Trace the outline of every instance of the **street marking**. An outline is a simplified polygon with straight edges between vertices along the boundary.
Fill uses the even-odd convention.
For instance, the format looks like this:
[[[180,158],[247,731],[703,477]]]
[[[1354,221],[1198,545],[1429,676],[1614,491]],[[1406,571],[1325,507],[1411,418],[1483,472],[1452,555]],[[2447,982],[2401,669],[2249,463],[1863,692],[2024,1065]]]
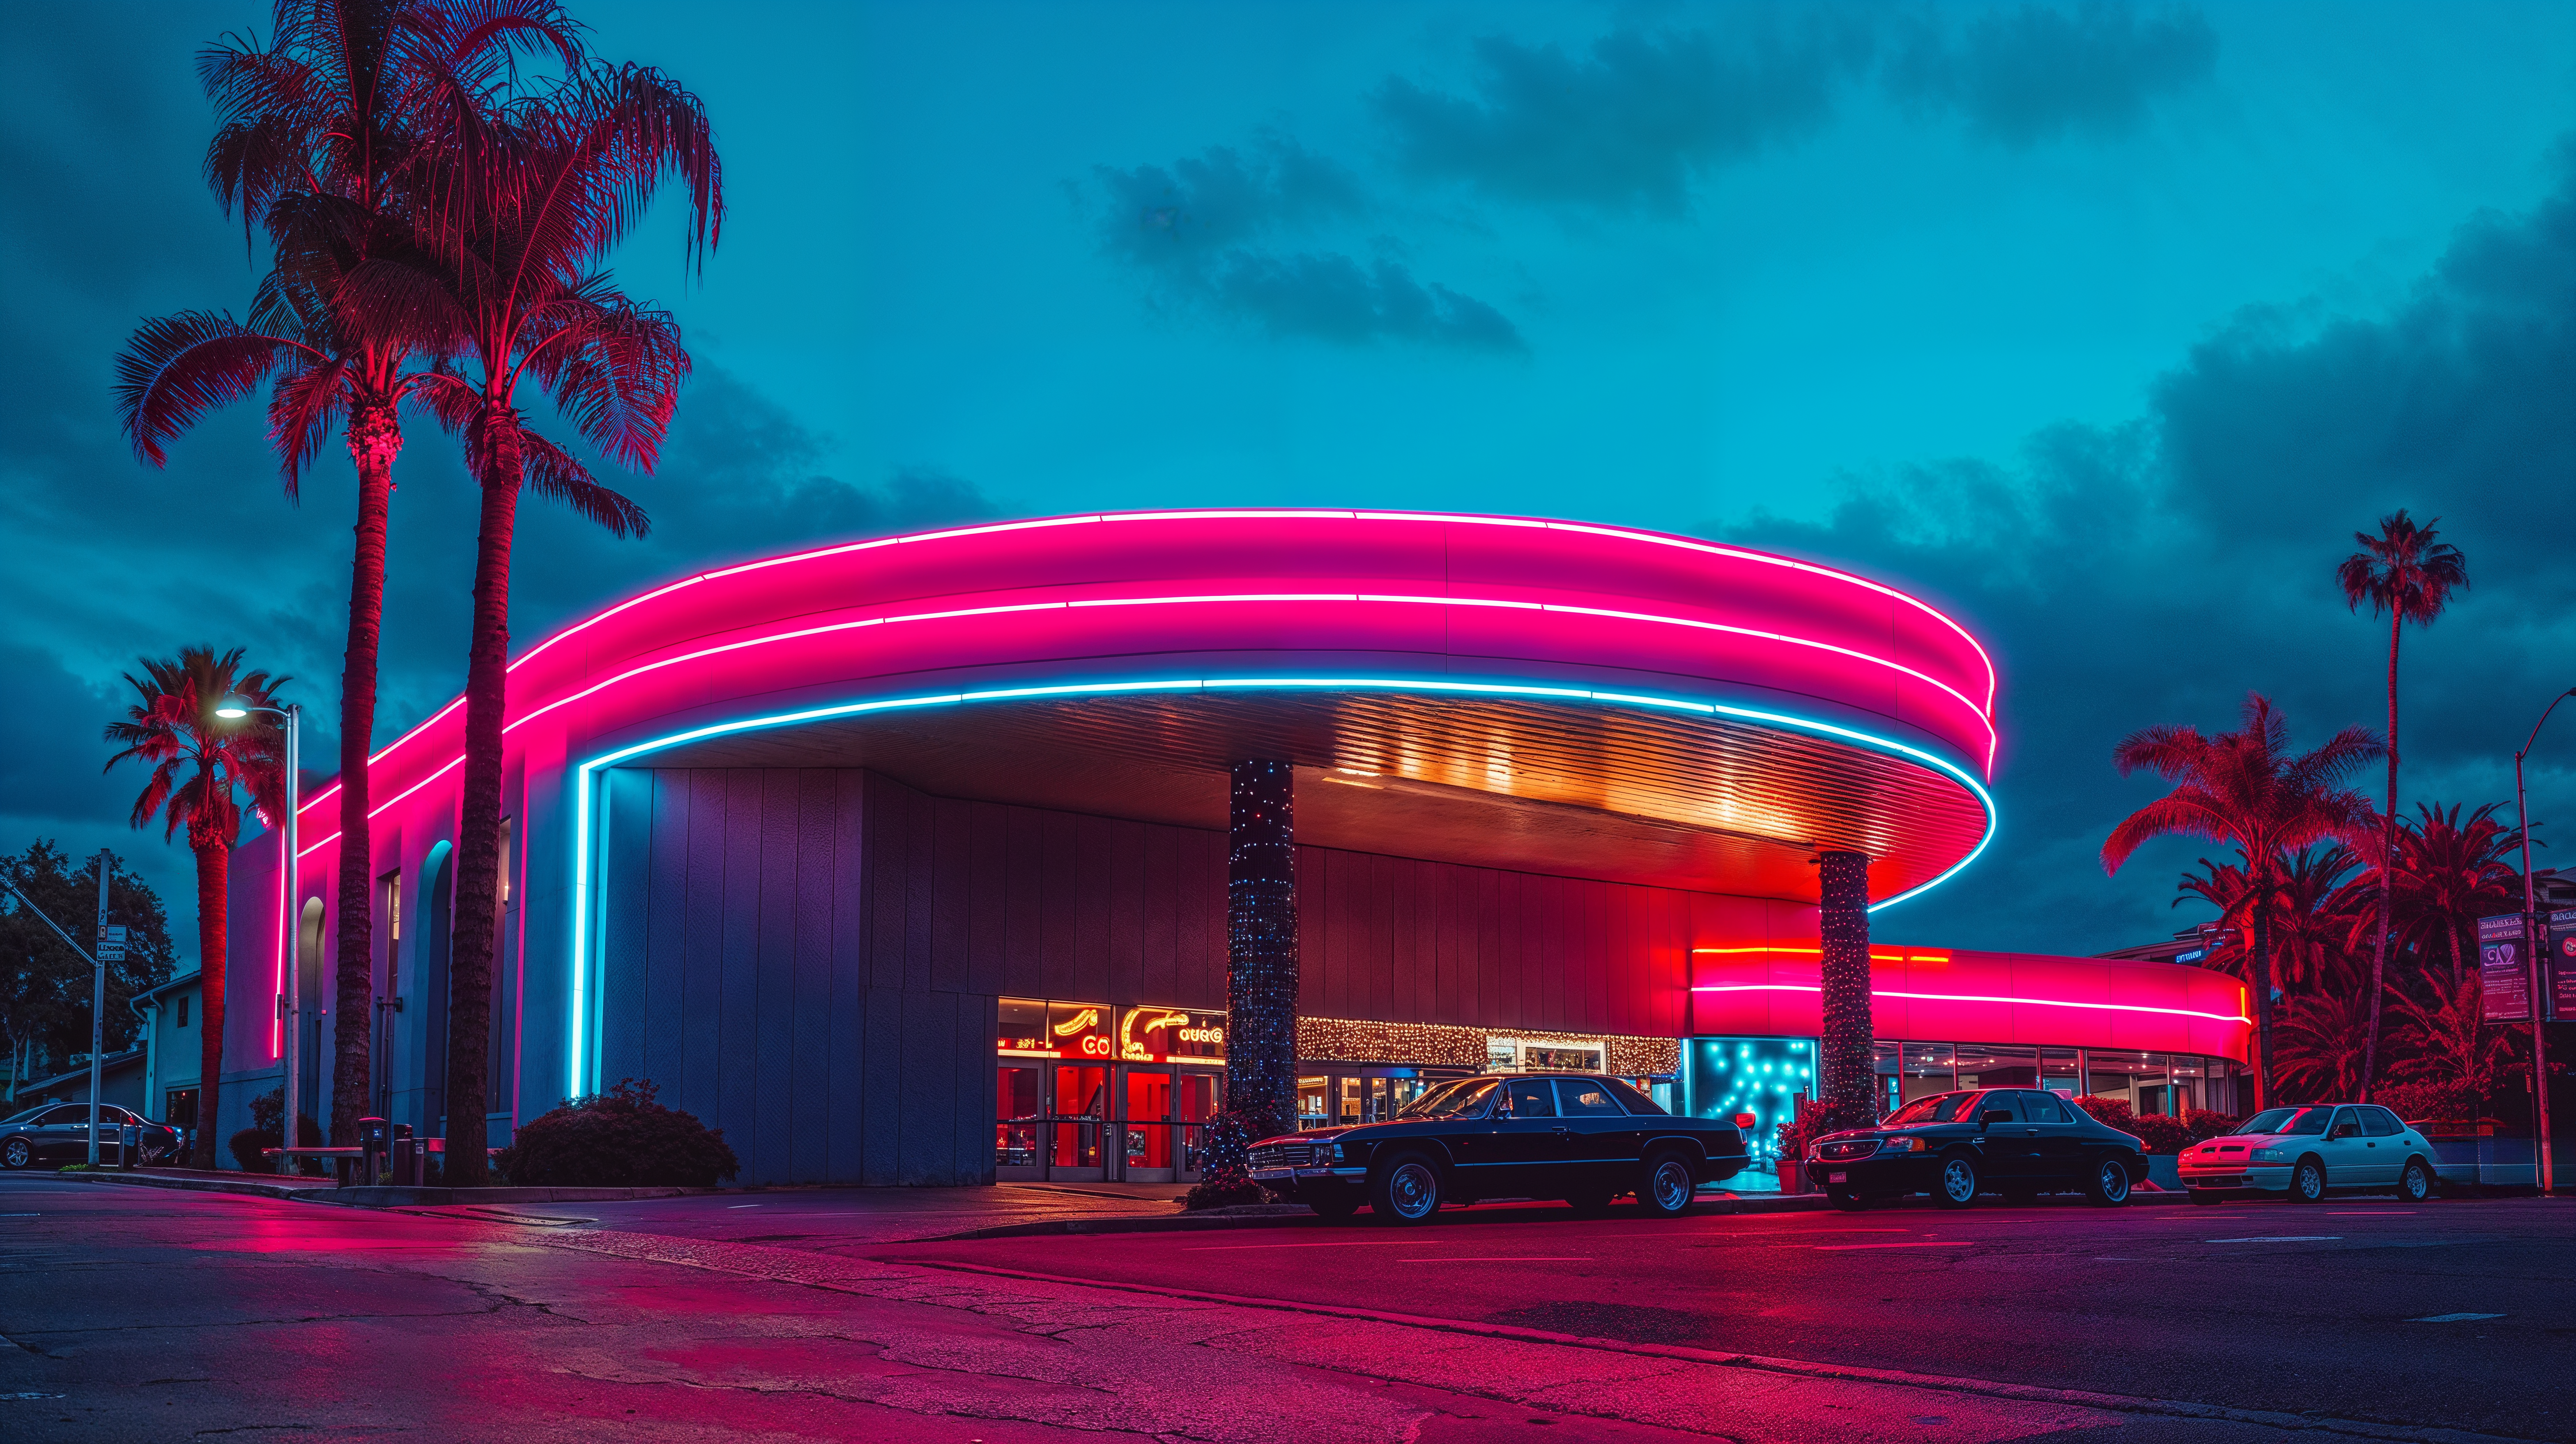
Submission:
[[[1439,1246],[1415,1240],[1385,1241],[1337,1241],[1330,1242],[1269,1245],[1216,1246],[1199,1246],[1183,1250],[1192,1252],[1213,1251],[1254,1251],[1284,1249],[1301,1249],[1371,1247],[1406,1247]]]
[[[1970,1240],[1926,1240],[1920,1241],[1833,1245],[1815,1245],[1810,1247],[1818,1251],[1845,1251],[1849,1250],[1946,1246],[1974,1246]]]
[[[2407,1320],[2413,1322],[2445,1323],[2488,1320],[2506,1317],[2501,1313],[2453,1313],[2441,1315],[2428,1316]]]
[[[0,1218],[33,1218],[41,1216],[38,1212],[24,1212],[22,1213],[0,1213]]]
[[[2387,1216],[2416,1216],[2415,1211],[2370,1210],[2370,1211],[2331,1211],[2325,1216],[2362,1217]]]
[[[2230,1243],[2256,1243],[2314,1241],[2339,1241],[2341,1236],[2254,1236],[2249,1237],[2210,1239],[2204,1242],[2225,1244]]]
[[[753,1208],[764,1206],[759,1204],[748,1204],[742,1205],[729,1206],[729,1210],[735,1210]]]
[[[1474,1257],[1406,1259],[1399,1262],[1408,1263],[1518,1262],[1545,1262],[1592,1261],[1591,1256],[1478,1256]]]

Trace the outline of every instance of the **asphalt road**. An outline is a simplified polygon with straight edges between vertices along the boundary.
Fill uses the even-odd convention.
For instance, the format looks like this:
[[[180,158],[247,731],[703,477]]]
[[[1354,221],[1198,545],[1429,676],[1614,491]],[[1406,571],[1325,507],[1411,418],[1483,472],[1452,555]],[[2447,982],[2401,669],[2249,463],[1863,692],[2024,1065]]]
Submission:
[[[1685,1440],[2084,1441],[2117,1444],[2460,1438],[2420,1427],[2442,1424],[2516,1438],[2576,1438],[2544,1395],[2566,1372],[2569,1207],[2531,1202],[2245,1208],[2036,1209],[1572,1221],[1561,1208],[1482,1208],[1427,1231],[1321,1226],[940,1243],[885,1242],[889,1215],[974,1214],[976,1199],[826,1191],[706,1197],[584,1222],[555,1205],[539,1224],[8,1175],[0,1184],[0,1440],[212,1438],[514,1440],[882,1439],[892,1444],[1039,1444],[1118,1437],[1225,1444],[1476,1444],[1513,1437],[1591,1444],[1678,1444]],[[1619,1342],[1577,1346],[1409,1323],[1389,1315],[1504,1323]],[[1663,1344],[1759,1352],[1790,1362],[1750,1367]],[[2069,1388],[2199,1402],[2189,1409],[2059,1393]],[[2431,1312],[2497,1313],[2501,1318],[2409,1324]]]
[[[1921,1203],[1872,1210],[1651,1221],[1622,1210],[1593,1223],[1550,1208],[1472,1209],[1414,1231],[1367,1226],[1225,1235],[1120,1235],[911,1244],[870,1249],[870,1258],[978,1264],[1121,1285],[1158,1286],[1975,1379],[2551,1438],[2576,1438],[2576,1202],[2528,1200],[2399,1202],[2356,1198],[2305,1208],[2275,1202],[2096,1209],[2073,1202],[1946,1212]]]

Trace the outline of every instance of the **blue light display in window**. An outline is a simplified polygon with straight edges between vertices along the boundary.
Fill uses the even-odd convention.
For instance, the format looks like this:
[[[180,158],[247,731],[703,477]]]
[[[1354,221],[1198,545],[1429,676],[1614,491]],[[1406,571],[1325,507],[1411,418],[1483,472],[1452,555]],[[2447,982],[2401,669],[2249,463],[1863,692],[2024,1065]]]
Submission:
[[[1798,1100],[1814,1096],[1815,1040],[1804,1038],[1762,1037],[1702,1037],[1685,1040],[1683,1055],[1685,1111],[1696,1117],[1730,1120],[1740,1114],[1752,1114],[1755,1122],[1745,1130],[1750,1165],[1760,1171],[1777,1167],[1777,1126],[1794,1119]]]

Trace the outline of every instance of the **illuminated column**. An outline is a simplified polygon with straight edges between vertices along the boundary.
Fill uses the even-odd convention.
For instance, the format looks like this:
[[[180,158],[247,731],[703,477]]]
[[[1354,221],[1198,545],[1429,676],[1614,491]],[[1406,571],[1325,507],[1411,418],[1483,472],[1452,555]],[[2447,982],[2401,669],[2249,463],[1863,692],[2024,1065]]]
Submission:
[[[1832,1128],[1868,1127],[1877,1117],[1872,1059],[1873,1030],[1869,949],[1867,856],[1854,851],[1825,851],[1820,854],[1821,1028],[1819,1095]]]
[[[1227,1047],[1228,1109],[1249,1120],[1255,1137],[1294,1129],[1295,1009],[1300,986],[1293,836],[1293,769],[1287,761],[1251,760],[1232,764],[1229,812],[1228,921],[1230,1026]]]

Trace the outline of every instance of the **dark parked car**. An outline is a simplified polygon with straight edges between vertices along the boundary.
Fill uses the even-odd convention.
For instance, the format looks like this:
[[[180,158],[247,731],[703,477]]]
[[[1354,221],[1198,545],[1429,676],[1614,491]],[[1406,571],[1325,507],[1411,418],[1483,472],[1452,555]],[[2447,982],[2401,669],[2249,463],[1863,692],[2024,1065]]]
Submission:
[[[0,1168],[19,1171],[42,1163],[61,1164],[88,1161],[89,1103],[45,1104],[0,1121]],[[154,1162],[173,1154],[181,1143],[177,1131],[111,1105],[100,1106],[99,1136],[101,1162],[120,1162],[122,1127],[138,1124],[142,1131],[138,1162]]]
[[[1328,1218],[1346,1219],[1365,1203],[1381,1221],[1406,1225],[1430,1222],[1442,1207],[1499,1198],[1563,1199],[1584,1215],[1598,1215],[1619,1195],[1634,1193],[1649,1216],[1674,1217],[1689,1209],[1697,1185],[1732,1178],[1747,1162],[1742,1132],[1731,1123],[1673,1116],[1628,1083],[1587,1074],[1526,1074],[1460,1079],[1431,1089],[1386,1122],[1308,1131],[1260,1140],[1251,1149],[1252,1176],[1261,1185]]]
[[[2006,1089],[1937,1094],[1915,1099],[1871,1128],[1823,1134],[1811,1144],[1805,1166],[1808,1178],[1842,1208],[1858,1209],[1874,1199],[1927,1192],[1944,1207],[1965,1208],[1982,1192],[2000,1192],[2008,1201],[2025,1201],[2043,1193],[2081,1190],[2097,1205],[2125,1204],[2134,1182],[2147,1176],[2142,1140],[2104,1125],[2054,1092]]]

